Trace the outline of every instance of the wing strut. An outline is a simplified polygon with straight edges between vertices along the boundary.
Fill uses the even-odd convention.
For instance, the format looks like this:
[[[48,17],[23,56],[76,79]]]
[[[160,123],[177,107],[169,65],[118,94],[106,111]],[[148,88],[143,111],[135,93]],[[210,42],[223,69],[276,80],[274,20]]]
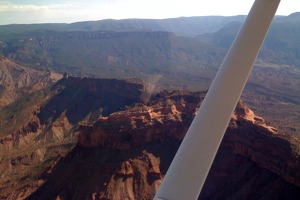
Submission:
[[[154,200],[190,200],[197,199],[199,195],[227,127],[231,116],[239,99],[252,68],[254,62],[260,49],[279,4],[281,0],[255,0],[255,1],[242,27],[234,41],[204,100],[183,141],[173,160],[155,197]]]

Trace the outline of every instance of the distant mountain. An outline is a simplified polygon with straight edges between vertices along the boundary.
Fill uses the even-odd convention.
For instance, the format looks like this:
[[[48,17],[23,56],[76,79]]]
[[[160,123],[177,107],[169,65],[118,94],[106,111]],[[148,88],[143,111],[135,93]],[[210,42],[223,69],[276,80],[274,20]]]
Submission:
[[[185,17],[165,19],[155,20],[157,19],[136,19],[114,20],[104,20],[92,22],[81,22],[70,24],[68,30],[96,31],[99,30],[122,31],[161,31],[172,32],[179,36],[187,36],[192,37],[204,33],[215,32],[221,27],[230,22],[234,21],[241,22],[245,20],[245,16],[234,16],[230,17],[214,16],[204,16],[202,17]]]
[[[274,22],[273,26],[271,27],[267,38],[266,39],[261,57],[274,63],[288,64],[293,66],[300,67],[300,13],[295,13],[285,18],[280,19]]]
[[[20,63],[39,69],[53,70],[61,73],[66,72],[77,75],[92,75],[105,78],[126,78],[137,77],[143,79],[148,76],[159,75],[166,75],[165,77],[170,80],[170,84],[174,84],[173,80],[181,74],[183,81],[183,85],[187,85],[186,82],[203,77],[207,73],[211,73],[211,70],[216,70],[220,64],[222,59],[225,54],[225,51],[206,42],[198,41],[192,38],[184,37],[179,37],[172,33],[159,31],[153,32],[135,32],[75,31],[62,32],[52,31],[38,31],[27,35],[27,36],[21,39],[14,39],[8,41],[2,51],[4,55]],[[207,83],[207,76],[204,81]],[[203,71],[210,69],[206,72]]]
[[[284,21],[294,21],[294,23],[295,23],[299,22],[300,14],[300,12],[296,12],[294,13],[293,13],[287,16],[288,17],[283,17],[280,19],[278,20],[281,21],[283,22]]]
[[[21,36],[25,33],[38,31],[41,30],[66,31],[114,31],[118,32],[139,31],[161,31],[172,32],[180,36],[187,36],[192,37],[204,33],[214,32],[216,31],[226,24],[233,21],[240,22],[244,21],[245,16],[234,16],[230,17],[214,16],[205,16],[201,17],[187,17],[164,19],[130,19],[116,20],[110,19],[95,21],[78,22],[69,24],[37,24],[15,25],[17,24],[9,25],[4,25],[0,26],[0,40],[4,40],[10,38]]]
[[[209,85],[241,25],[244,16],[236,17],[215,17],[185,18],[163,20],[141,20],[137,19],[125,20],[103,20],[95,22],[82,22],[71,24],[12,25],[6,26],[0,26],[0,51],[7,57],[22,65],[32,68],[62,73],[66,72],[72,75],[84,77],[119,78],[123,79],[132,78],[140,78],[149,84],[153,91],[158,91],[164,89],[189,89],[195,91],[208,89]],[[299,70],[300,64],[299,45],[299,13],[295,13],[289,16],[277,16],[266,39],[257,61],[253,73],[245,91],[245,101],[252,106],[255,111],[269,119],[275,120],[277,125],[289,132],[295,133],[300,130],[299,115],[294,111],[300,109],[299,88]],[[183,20],[179,25],[181,31],[192,31],[197,37],[182,37],[171,32],[161,31],[148,31],[161,28],[148,25],[154,23],[165,23],[169,20],[171,24]],[[214,27],[202,35],[192,27],[200,27],[196,22],[193,26],[187,22],[204,21],[214,20],[210,24]],[[284,121],[283,118],[293,118]],[[2,38],[1,33],[7,34]],[[105,30],[98,30],[100,26]]]
[[[259,56],[258,59],[276,64],[290,65],[300,67],[300,13],[295,13],[285,17],[279,17],[275,19],[271,26]],[[199,40],[204,41],[215,44],[216,46],[221,47],[228,49],[232,43],[242,24],[243,23],[237,22],[232,22],[227,24],[215,33],[200,35],[198,37]]]
[[[29,32],[34,32],[42,30],[63,31],[112,31],[116,32],[143,31],[160,31],[171,32],[179,36],[192,37],[202,34],[216,32],[229,23],[242,23],[246,17],[245,15],[240,15],[238,16],[207,16],[189,17],[185,17],[162,19],[120,19],[122,20],[107,19],[96,21],[91,21],[77,22],[69,24],[64,23],[42,24],[22,24],[0,25],[0,40],[6,40],[18,37],[22,37]],[[275,21],[285,19],[292,20],[300,17],[296,13],[289,16],[276,16]]]
[[[0,199],[21,199],[32,195],[28,199],[43,199],[47,197],[65,199],[121,198],[151,199],[164,175],[175,152],[197,108],[206,93],[188,93],[186,89],[198,90],[207,88],[240,26],[245,16],[235,17],[215,17],[185,18],[162,20],[103,20],[96,22],[84,22],[68,24],[10,25],[0,27],[0,58],[0,134]],[[248,195],[251,199],[299,199],[299,138],[300,129],[299,114],[300,107],[299,32],[299,12],[289,16],[276,18],[243,95],[242,99],[256,111],[272,121],[273,128],[267,120],[257,116],[243,104],[239,102],[218,155],[200,199],[240,199]],[[129,81],[112,79],[99,79],[95,77],[116,78],[135,78]],[[63,79],[57,81],[62,75],[51,72],[53,70],[61,73],[66,72]],[[173,92],[163,91],[167,89],[179,89]],[[78,79],[69,75],[79,75]],[[281,133],[292,133],[292,136]]]
[[[71,24],[44,24],[22,25],[10,25],[0,26],[0,50],[4,55],[22,63],[49,69],[54,69],[59,72],[76,72],[78,76],[84,71],[92,74],[99,75],[99,67],[106,75],[110,69],[125,68],[136,75],[141,71],[147,74],[152,71],[162,70],[170,65],[174,69],[190,67],[194,69],[182,71],[192,71],[199,66],[212,67],[219,66],[227,50],[230,46],[246,16],[223,17],[217,16],[210,17],[190,17],[159,20],[149,19],[103,20],[91,22],[79,22]],[[298,12],[287,17],[277,16],[274,21],[263,47],[259,58],[265,62],[298,66],[300,62],[299,26],[300,18]],[[197,36],[196,39],[179,36]],[[126,72],[121,75],[126,77]]]
[[[214,19],[225,22],[223,26],[215,29],[217,32],[200,34],[196,31],[197,37],[182,37],[170,32],[160,31],[145,31],[147,25],[143,23],[152,21],[161,22],[161,20],[104,20],[96,22],[84,22],[69,24],[20,25],[0,26],[0,32],[6,33],[11,39],[0,39],[0,52],[22,65],[44,70],[53,70],[60,73],[67,72],[72,75],[81,76],[109,78],[140,78],[150,84],[153,90],[170,89],[189,89],[195,91],[206,90],[215,74],[241,25],[241,20],[229,20],[227,24],[226,19],[236,19],[238,18],[212,17]],[[247,103],[252,105],[256,112],[276,121],[278,126],[289,132],[296,133],[300,124],[295,110],[299,110],[299,82],[298,78],[300,62],[299,47],[299,27],[300,21],[298,12],[288,16],[277,16],[274,21],[258,58],[257,66],[254,71],[255,75],[249,81],[246,98]],[[98,24],[106,24],[106,28],[118,31],[88,31],[97,29]],[[274,105],[281,110],[277,115],[271,114],[278,111],[272,107],[266,110],[266,106]],[[280,120],[285,116],[294,118],[284,122]],[[262,98],[265,104],[253,103]],[[194,18],[179,18],[192,22]],[[72,31],[64,26],[74,26]],[[15,34],[7,34],[9,28]],[[132,30],[134,26],[136,31],[121,31],[124,30]],[[176,19],[169,19],[174,23]],[[182,30],[195,30],[187,28]],[[293,104],[289,109],[288,104]],[[212,26],[217,25],[211,22]]]

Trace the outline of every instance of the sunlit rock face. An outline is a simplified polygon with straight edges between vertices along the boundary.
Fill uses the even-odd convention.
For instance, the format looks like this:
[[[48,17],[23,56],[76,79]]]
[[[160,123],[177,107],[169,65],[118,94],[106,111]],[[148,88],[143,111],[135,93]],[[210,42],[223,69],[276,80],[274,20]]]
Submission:
[[[55,83],[51,85],[44,85],[42,89],[39,89],[7,105],[0,109],[0,197],[6,199],[22,199],[28,196],[42,185],[45,181],[43,177],[50,177],[52,169],[60,159],[70,152],[77,143],[77,137],[78,133],[77,129],[82,121],[89,122],[97,121],[99,115],[108,115],[135,103],[140,103],[144,102],[143,98],[148,98],[145,90],[145,86],[133,80],[129,81],[111,79],[79,78],[66,76]],[[26,69],[17,65],[15,71],[25,73]],[[0,63],[5,65],[11,61],[3,57],[5,63]],[[9,77],[13,75],[1,74]],[[28,85],[24,88],[31,88]],[[36,74],[37,80],[40,80]]]
[[[12,60],[4,57],[0,55],[0,108],[9,104],[19,99],[20,99],[26,95],[42,89],[56,82],[62,78],[62,75],[60,74],[48,71],[41,71],[22,66],[16,63]]]
[[[141,103],[133,105],[122,111],[114,112],[107,116],[102,116],[94,123],[82,123],[78,129],[79,135],[77,146],[55,166],[43,185],[28,198],[33,199],[55,198],[66,199],[152,199],[160,184],[193,118],[196,113],[205,94],[201,93],[173,93],[163,92],[152,98],[148,104]],[[266,121],[262,118],[257,116],[241,102],[239,102],[231,120],[224,138],[200,196],[199,199],[293,199],[300,197],[299,180],[299,151],[297,150],[298,142],[281,134]]]
[[[179,91],[171,92],[163,91],[154,95],[149,94],[141,83],[116,80],[80,78],[66,76],[49,89],[42,91],[20,103],[20,107],[17,114],[11,107],[5,107],[5,113],[16,113],[7,118],[2,115],[0,146],[1,153],[0,168],[1,177],[0,188],[1,198],[10,199],[152,199],[157,191],[176,152],[205,96],[204,92],[195,93]],[[271,126],[269,122],[258,116],[241,102],[239,102],[230,122],[222,143],[213,164],[199,199],[296,199],[300,198],[299,189],[299,143],[296,139],[284,135]],[[195,152],[196,155],[205,152]]]

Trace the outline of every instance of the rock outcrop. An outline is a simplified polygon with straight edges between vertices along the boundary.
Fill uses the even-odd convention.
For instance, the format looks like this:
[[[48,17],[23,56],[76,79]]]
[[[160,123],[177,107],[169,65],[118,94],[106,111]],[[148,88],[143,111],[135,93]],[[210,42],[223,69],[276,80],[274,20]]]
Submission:
[[[94,122],[100,114],[107,115],[131,105],[136,102],[142,103],[148,96],[143,85],[136,80],[127,81],[119,80],[79,78],[66,76],[53,85],[32,93],[2,108],[0,114],[0,196],[6,199],[24,198],[38,188],[43,182],[40,177],[42,173],[47,175],[49,170],[60,158],[68,153],[76,144],[78,123],[82,121]]]
[[[152,199],[160,184],[182,140],[206,93],[172,92],[163,91],[153,96],[148,93],[143,85],[136,80],[132,81],[101,79],[79,78],[66,76],[52,86],[36,92],[2,108],[0,115],[0,198],[5,199],[116,199]],[[271,126],[269,122],[257,116],[241,102],[237,106],[199,199],[296,199],[300,198],[299,147],[299,141],[292,137],[282,134]]]
[[[53,169],[50,177],[45,178],[45,183],[35,192],[28,199],[152,199],[164,176],[172,159],[194,116],[204,95],[199,93],[195,94],[162,93],[154,97],[148,105],[136,104],[123,111],[115,112],[106,117],[100,116],[96,123],[82,123],[79,129],[79,137],[77,145],[72,152],[62,159]],[[240,102],[237,106],[225,136],[199,199],[296,199],[300,197],[299,149],[299,141],[281,134],[266,121],[262,118],[257,116],[248,108]]]
[[[13,61],[0,55],[0,107],[7,105],[23,97],[28,94],[42,89],[54,83],[63,77],[62,75],[52,72],[48,72],[36,70],[22,66],[17,64]]]

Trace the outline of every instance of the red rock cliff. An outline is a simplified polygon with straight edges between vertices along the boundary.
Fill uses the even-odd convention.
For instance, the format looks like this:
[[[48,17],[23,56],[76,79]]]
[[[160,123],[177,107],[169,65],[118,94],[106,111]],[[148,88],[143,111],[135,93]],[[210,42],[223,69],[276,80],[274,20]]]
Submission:
[[[81,124],[79,129],[80,133],[77,146],[70,154],[60,161],[42,187],[30,196],[30,199],[58,198],[65,199],[152,199],[190,123],[199,106],[198,101],[202,99],[204,94],[188,94],[170,94],[158,96],[147,106],[140,104],[135,105],[123,111],[113,113],[106,117],[102,117],[94,124]],[[280,134],[262,118],[257,116],[243,104],[239,103],[232,118],[226,134],[211,170],[203,190],[199,198],[204,199],[291,199],[295,197],[300,197],[299,151],[297,150],[298,142]]]

